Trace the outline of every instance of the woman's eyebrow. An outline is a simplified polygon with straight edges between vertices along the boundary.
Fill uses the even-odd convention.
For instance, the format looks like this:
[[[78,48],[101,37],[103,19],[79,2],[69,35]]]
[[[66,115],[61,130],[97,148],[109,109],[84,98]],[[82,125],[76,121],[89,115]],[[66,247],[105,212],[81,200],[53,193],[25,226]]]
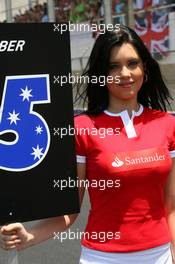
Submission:
[[[128,60],[127,61],[135,60],[140,61],[140,59],[135,57],[131,57],[126,59]],[[110,61],[110,64],[121,63],[120,61],[116,60],[114,61]]]
[[[120,61],[111,61],[108,63],[113,64],[120,63]]]

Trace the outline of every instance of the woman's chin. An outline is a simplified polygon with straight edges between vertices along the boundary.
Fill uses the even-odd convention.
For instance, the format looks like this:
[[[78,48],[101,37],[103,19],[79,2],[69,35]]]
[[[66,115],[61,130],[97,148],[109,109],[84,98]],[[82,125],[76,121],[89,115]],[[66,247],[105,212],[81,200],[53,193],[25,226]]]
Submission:
[[[121,94],[120,99],[125,100],[129,100],[133,99],[138,95],[134,92],[136,91],[129,91],[126,93]]]

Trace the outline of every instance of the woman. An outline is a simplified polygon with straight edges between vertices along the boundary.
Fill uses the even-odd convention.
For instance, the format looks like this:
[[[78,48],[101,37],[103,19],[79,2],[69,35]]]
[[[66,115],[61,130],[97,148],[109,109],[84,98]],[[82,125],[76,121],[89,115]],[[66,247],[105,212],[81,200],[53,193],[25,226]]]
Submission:
[[[92,263],[99,264],[139,263],[150,264],[168,264],[173,263],[171,251],[175,253],[175,136],[175,118],[164,112],[170,96],[162,79],[159,67],[135,32],[125,26],[120,26],[118,31],[107,31],[99,36],[93,48],[85,74],[91,78],[95,77],[106,76],[107,82],[103,87],[100,83],[88,82],[86,90],[86,96],[88,100],[88,110],[83,114],[75,117],[75,128],[85,128],[85,133],[77,133],[76,138],[77,160],[78,176],[80,180],[88,179],[91,208],[86,229],[82,242],[82,251],[79,264],[88,264]],[[61,217],[44,220],[28,231],[19,223],[11,224],[1,228],[2,238],[2,247],[6,249],[16,248],[21,249],[33,245],[49,238],[55,230],[62,232],[73,223],[77,216],[73,214]],[[84,194],[84,189],[81,185],[79,189],[81,204]],[[102,129],[106,132],[103,138],[100,133]],[[102,180],[104,184],[102,189],[100,184]]]

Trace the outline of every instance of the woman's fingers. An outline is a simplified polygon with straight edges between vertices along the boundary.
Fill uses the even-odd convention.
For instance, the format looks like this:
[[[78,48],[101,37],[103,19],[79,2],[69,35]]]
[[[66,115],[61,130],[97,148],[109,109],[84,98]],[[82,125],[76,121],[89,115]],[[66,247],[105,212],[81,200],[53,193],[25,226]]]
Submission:
[[[13,249],[20,250],[26,248],[28,243],[29,243],[31,236],[25,228],[21,223],[15,223],[13,224],[5,225],[0,228],[0,245],[3,249],[8,250]]]
[[[12,241],[20,238],[16,235],[3,235],[2,238],[2,240],[6,242],[7,241]]]
[[[4,227],[0,229],[0,233],[6,235],[13,235],[17,233],[17,231],[16,230],[8,231],[7,231]]]
[[[25,229],[22,224],[18,223],[14,223],[14,224],[5,225],[0,228],[0,246],[4,249],[6,250],[15,249],[19,250],[23,245],[24,247],[23,243],[24,245],[26,241],[26,235],[27,233]]]
[[[23,227],[23,225],[19,223],[13,223],[15,224],[11,224],[4,226],[1,227],[1,232],[6,234],[7,233],[19,232]]]
[[[15,239],[13,240],[9,240],[1,241],[1,243],[0,244],[3,249],[8,250],[17,248],[21,243],[21,240],[19,239]]]
[[[21,243],[21,240],[19,239],[17,239],[13,241],[6,241],[5,244],[7,246],[11,246]]]

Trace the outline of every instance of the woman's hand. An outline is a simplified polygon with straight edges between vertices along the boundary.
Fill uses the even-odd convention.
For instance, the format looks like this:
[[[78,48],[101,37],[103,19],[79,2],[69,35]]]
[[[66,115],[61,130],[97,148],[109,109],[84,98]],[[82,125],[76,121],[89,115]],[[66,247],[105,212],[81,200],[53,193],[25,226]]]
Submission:
[[[31,242],[33,237],[32,234],[28,233],[27,231],[21,223],[12,223],[14,224],[5,225],[0,228],[0,245],[3,249],[8,250],[15,249],[19,250],[24,249],[29,246]]]
[[[55,232],[62,232],[64,231],[72,225],[76,218],[77,218],[78,214],[72,214],[70,215],[66,215],[55,217],[43,219],[39,221],[29,229],[29,231],[25,229],[25,227],[20,223],[15,223],[7,225],[2,226],[0,229],[0,245],[3,249],[8,250],[14,249],[21,250],[35,245],[53,237],[54,237]],[[80,194],[81,200],[83,199],[83,188]]]

